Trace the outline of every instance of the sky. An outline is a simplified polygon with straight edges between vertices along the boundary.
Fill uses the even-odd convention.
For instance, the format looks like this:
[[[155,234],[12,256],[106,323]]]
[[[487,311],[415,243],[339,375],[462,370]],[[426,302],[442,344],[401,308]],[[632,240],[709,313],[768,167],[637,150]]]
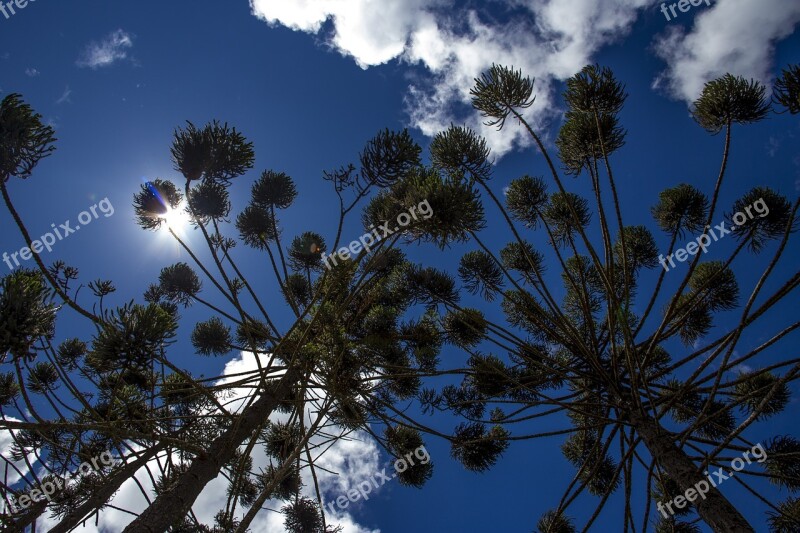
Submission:
[[[287,172],[296,182],[300,198],[280,219],[288,237],[311,229],[333,241],[338,204],[322,173],[356,161],[362,146],[382,128],[407,129],[425,149],[433,135],[454,123],[468,125],[485,136],[495,161],[492,186],[497,193],[522,174],[544,175],[545,165],[522,128],[510,124],[502,132],[485,126],[468,101],[474,78],[494,63],[513,66],[536,79],[536,103],[525,113],[552,148],[561,121],[563,81],[591,62],[611,67],[630,93],[620,119],[628,131],[627,144],[613,158],[621,198],[630,224],[650,224],[649,210],[662,189],[684,181],[710,191],[719,168],[723,138],[707,134],[690,119],[689,107],[706,82],[727,72],[771,84],[781,68],[800,58],[800,3],[784,0],[721,0],[700,4],[667,20],[659,4],[642,0],[381,0],[192,0],[122,2],[37,0],[0,19],[0,97],[19,92],[57,132],[57,149],[27,181],[13,180],[8,189],[34,237],[98,205],[97,215],[44,254],[46,263],[60,259],[79,268],[82,280],[113,279],[116,304],[138,299],[164,266],[188,258],[164,233],[145,232],[135,224],[131,198],[144,181],[176,177],[168,150],[175,127],[218,119],[234,126],[255,144],[256,166],[230,188],[235,213],[244,207],[252,181],[265,169]],[[542,513],[555,505],[574,472],[559,453],[559,439],[515,443],[493,470],[480,475],[467,472],[450,458],[447,443],[430,438],[426,446],[435,465],[435,476],[422,491],[387,482],[369,501],[357,504],[339,516],[346,532],[531,531]],[[767,185],[794,199],[800,189],[799,118],[773,114],[767,121],[734,130],[729,182],[720,200],[724,208],[754,185]],[[324,460],[342,476],[323,482],[332,497],[380,469],[387,458],[367,439],[335,448]],[[211,376],[235,373],[252,364],[236,353],[227,359],[200,358],[187,342],[193,324],[210,316],[195,306],[184,312],[174,360],[194,373]],[[424,246],[408,248],[409,257],[454,270],[459,257],[474,246],[461,244],[445,252]],[[0,210],[0,252],[16,252],[25,245],[6,210]],[[784,415],[764,424],[750,437],[756,440],[796,427],[797,402]],[[59,323],[58,336],[90,336],[89,323],[66,314]],[[129,516],[111,510],[84,531],[119,531]],[[264,260],[243,248],[239,250],[260,291],[275,290],[259,276]],[[484,240],[499,248],[509,239],[499,227],[498,213],[491,210]],[[222,491],[216,481],[195,507],[209,519]],[[762,521],[745,496],[732,486],[729,495],[746,516]],[[282,532],[280,515],[269,512],[252,530]],[[595,525],[595,531],[614,531],[620,514],[606,510]],[[131,486],[115,497],[115,505],[142,506]],[[364,232],[356,216],[345,224],[344,235],[356,239]],[[594,500],[587,497],[575,512],[579,523],[592,513]],[[466,356],[446,347],[443,360],[461,362]],[[745,263],[740,282],[752,281],[758,272]],[[760,332],[752,331],[742,344],[757,345]],[[284,325],[291,319],[287,309],[274,310]],[[569,184],[585,192],[585,176]],[[199,244],[198,236],[187,229],[188,243]]]

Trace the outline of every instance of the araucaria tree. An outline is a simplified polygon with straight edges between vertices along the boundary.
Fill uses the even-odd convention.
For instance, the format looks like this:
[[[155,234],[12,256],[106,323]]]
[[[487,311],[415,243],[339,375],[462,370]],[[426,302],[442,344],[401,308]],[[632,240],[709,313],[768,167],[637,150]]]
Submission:
[[[253,167],[254,147],[235,129],[215,121],[201,128],[191,124],[176,130],[170,154],[183,183],[157,178],[143,185],[133,200],[138,222],[143,229],[168,232],[184,249],[189,260],[165,267],[140,302],[109,307],[115,285],[101,279],[88,284],[95,301],[80,300],[77,269],[59,262],[45,267],[8,192],[13,178],[28,178],[38,162],[54,150],[53,130],[16,94],[3,99],[0,109],[0,186],[4,199],[34,257],[39,270],[21,270],[3,278],[0,293],[0,350],[4,372],[0,376],[1,427],[13,441],[12,457],[3,457],[5,477],[0,490],[5,501],[35,501],[23,511],[8,505],[2,519],[8,529],[21,532],[46,513],[60,518],[52,532],[67,532],[98,514],[125,482],[135,482],[150,504],[124,530],[131,532],[246,532],[256,516],[279,503],[288,532],[327,533],[342,530],[325,517],[315,462],[339,439],[371,434],[390,457],[418,456],[423,437],[406,423],[399,405],[418,394],[422,376],[434,373],[442,340],[435,315],[422,309],[414,320],[412,307],[421,297],[410,282],[411,265],[394,245],[399,241],[435,240],[443,244],[461,234],[438,230],[436,216],[419,219],[356,257],[327,270],[320,261],[326,240],[315,232],[302,232],[286,246],[279,213],[293,205],[298,192],[292,179],[282,172],[264,171],[251,185],[251,201],[234,218],[228,188]],[[388,187],[412,175],[430,179],[421,169],[420,151],[408,133],[386,130],[367,143],[358,172],[353,165],[325,174],[339,200],[340,215],[331,250],[337,249],[345,218],[375,189]],[[227,355],[241,351],[254,369],[225,379],[191,376],[192,357]],[[221,475],[228,481],[228,499],[212,524],[202,524],[190,508],[204,488]],[[209,317],[186,331],[197,354],[174,353],[181,307],[204,305]],[[70,308],[97,329],[91,339],[56,338],[56,320]],[[42,497],[40,488],[104,452],[116,460],[94,465],[79,481]],[[419,190],[409,190],[405,199],[415,205],[427,199],[431,209],[445,211],[450,195],[463,194],[466,184],[450,184],[426,199]],[[396,476],[401,484],[419,488],[432,476],[433,462],[415,461]],[[172,223],[183,209],[204,243],[204,250],[192,249]],[[274,275],[275,291],[259,295],[250,280],[266,271]],[[240,242],[259,252],[260,262],[238,263],[234,248]],[[275,319],[277,300],[290,310],[291,321]],[[268,465],[254,466],[255,450],[266,453]],[[374,213],[364,212],[366,226],[384,222]],[[308,472],[314,484],[304,490],[302,474]],[[152,481],[153,493],[133,477]]]
[[[735,130],[766,117],[771,108],[762,85],[729,75],[708,84],[692,110],[697,123],[713,134],[724,132],[722,165],[711,193],[677,182],[654,199],[652,212],[663,246],[646,226],[626,226],[611,160],[626,139],[618,118],[627,94],[609,70],[590,65],[568,81],[564,99],[568,110],[557,141],[560,169],[523,113],[533,105],[534,82],[512,69],[496,66],[475,81],[473,106],[498,128],[523,126],[545,159],[548,175],[515,179],[503,197],[494,186],[486,142],[468,128],[453,127],[432,139],[429,165],[408,133],[384,131],[368,142],[358,162],[324,174],[340,205],[336,233],[328,238],[308,230],[287,240],[280,213],[293,205],[299,191],[286,173],[265,170],[250,185],[250,202],[234,214],[229,192],[254,166],[254,148],[238,130],[218,122],[176,129],[171,149],[177,180],[152,179],[135,195],[134,206],[141,228],[169,233],[184,250],[187,260],[165,267],[137,304],[114,302],[116,286],[103,279],[81,285],[77,269],[61,262],[45,266],[11,198],[12,178],[26,178],[54,148],[54,132],[15,94],[0,103],[0,192],[38,267],[6,275],[0,284],[0,426],[13,441],[12,457],[5,459],[1,497],[36,500],[25,511],[1,515],[5,528],[22,532],[46,513],[60,519],[53,532],[67,532],[100,513],[125,482],[135,483],[149,500],[125,532],[243,532],[277,500],[291,533],[325,533],[340,530],[326,515],[315,462],[331,445],[356,433],[371,436],[391,457],[404,457],[423,445],[423,433],[450,440],[453,457],[477,473],[491,468],[511,443],[535,438],[560,439],[564,455],[578,471],[555,508],[538,521],[540,532],[576,532],[570,509],[585,490],[600,500],[583,529],[588,531],[614,491],[623,491],[622,530],[688,531],[698,530],[687,514],[694,512],[716,531],[754,531],[720,487],[710,487],[704,497],[663,517],[650,502],[664,503],[694,487],[709,472],[764,441],[767,458],[733,477],[767,507],[774,532],[798,530],[800,499],[774,503],[759,495],[762,480],[795,492],[800,486],[800,439],[760,435],[758,422],[779,414],[787,405],[800,360],[785,352],[800,323],[771,318],[800,285],[800,271],[781,279],[794,242],[798,204],[766,186],[754,187],[731,205],[731,213],[766,205],[766,214],[747,218],[713,248],[719,260],[705,261],[698,249],[682,270],[660,268],[658,256],[675,256],[684,236],[704,243],[723,214],[720,198]],[[346,218],[359,212],[367,232],[425,201],[430,213],[327,269],[320,254],[337,251]],[[475,244],[452,275],[435,266],[411,264],[398,245],[412,242]],[[224,379],[192,376],[190,356],[228,356],[238,351],[254,369]],[[212,524],[200,523],[191,508],[205,487],[221,475],[227,483],[227,501]],[[42,486],[107,450],[114,456],[47,500],[34,496]],[[775,104],[797,113],[798,69],[791,66],[776,85]],[[72,338],[55,328],[62,313],[71,313],[93,324],[92,338]],[[481,238],[488,224],[484,201],[509,233],[510,242],[499,249]],[[417,463],[398,475],[400,483],[419,488],[432,476],[432,463]],[[171,222],[184,209],[203,247],[193,249]],[[438,431],[425,422],[424,413],[436,410],[452,412],[454,431]],[[752,287],[741,289],[734,271],[746,258],[748,269],[764,264]],[[181,308],[201,305],[208,318],[179,330]],[[444,345],[466,356],[467,364],[442,364],[439,355]],[[561,431],[525,430],[546,416],[565,423]],[[174,345],[179,334],[191,339],[196,354],[179,353]],[[429,388],[427,378],[446,375],[463,383]],[[647,502],[637,522],[632,493],[645,490]],[[566,187],[564,175],[576,176],[591,200]],[[744,333],[758,327],[764,340],[753,346]],[[243,260],[238,244],[244,244],[258,260]],[[267,454],[268,465],[254,465],[257,449]],[[262,293],[264,271],[271,273],[272,289]],[[550,255],[531,244],[535,238],[550,245]],[[137,472],[151,480],[152,492],[135,478]]]
[[[431,298],[447,310],[443,328],[466,353],[469,367],[460,385],[426,391],[422,399],[429,408],[455,411],[466,419],[461,431],[465,438],[501,436],[508,440],[560,439],[562,453],[577,471],[553,509],[539,519],[538,531],[556,533],[579,531],[569,511],[594,495],[598,504],[579,529],[589,531],[613,492],[623,491],[618,531],[698,531],[697,518],[718,532],[764,531],[764,525],[754,528],[725,496],[726,490],[739,484],[769,513],[763,518],[775,532],[800,531],[800,500],[793,496],[781,503],[762,496],[765,481],[792,492],[800,489],[800,440],[790,435],[768,435],[759,423],[780,413],[790,402],[790,385],[800,377],[800,362],[795,353],[799,317],[779,314],[797,294],[797,199],[789,199],[766,185],[753,186],[725,211],[719,199],[729,173],[729,157],[736,130],[766,118],[771,109],[764,85],[730,75],[708,82],[691,110],[696,123],[713,135],[722,133],[721,169],[707,192],[685,183],[673,183],[652,200],[653,228],[625,224],[620,188],[634,186],[615,177],[612,157],[626,142],[619,116],[628,95],[609,69],[590,65],[568,80],[563,96],[567,111],[555,143],[560,165],[524,114],[534,102],[534,82],[515,69],[495,66],[478,78],[472,91],[474,108],[497,128],[523,127],[542,155],[547,171],[543,177],[523,176],[510,183],[503,199],[493,187],[487,142],[468,128],[453,127],[435,137],[430,149],[433,167],[481,192],[511,238],[503,248],[483,241],[476,225],[467,229],[476,248],[463,256],[457,274],[466,290],[483,300],[480,310],[431,293]],[[790,67],[776,83],[775,103],[796,114],[799,92],[797,67]],[[499,448],[483,441],[453,450],[474,471],[490,466]],[[722,487],[714,485],[713,471],[731,472],[731,461],[762,445],[766,452]],[[540,433],[528,428],[546,417],[564,421],[563,429]],[[745,288],[737,280],[737,267],[759,272]],[[438,272],[439,285],[455,285],[455,273]],[[635,509],[635,492],[645,495],[643,509]],[[744,334],[758,328],[758,343]],[[705,480],[703,496],[698,498],[697,483]],[[505,316],[505,323],[489,320],[489,316]],[[682,497],[693,488],[694,498]]]

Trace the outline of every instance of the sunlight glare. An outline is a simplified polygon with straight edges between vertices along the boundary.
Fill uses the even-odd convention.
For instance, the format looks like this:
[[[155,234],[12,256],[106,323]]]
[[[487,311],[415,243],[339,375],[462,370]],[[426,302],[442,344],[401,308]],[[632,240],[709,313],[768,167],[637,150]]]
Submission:
[[[169,209],[169,211],[160,217],[165,223],[168,228],[177,231],[181,231],[187,227],[191,217],[186,211],[183,204],[174,209]]]

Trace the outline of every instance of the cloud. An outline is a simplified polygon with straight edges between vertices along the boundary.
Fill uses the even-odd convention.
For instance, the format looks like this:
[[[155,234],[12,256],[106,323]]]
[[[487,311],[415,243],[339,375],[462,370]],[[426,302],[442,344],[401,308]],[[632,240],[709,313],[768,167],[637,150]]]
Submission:
[[[0,434],[0,454],[3,458],[3,468],[4,474],[8,477],[3,481],[9,485],[13,485],[22,479],[22,476],[27,476],[29,471],[28,464],[25,459],[21,458],[15,461],[12,457],[12,449],[14,445],[14,437],[18,432],[17,430],[5,429]],[[30,453],[25,456],[32,466],[37,463],[36,454]],[[5,416],[1,419],[12,422],[21,422],[23,421],[11,416]],[[0,507],[5,507],[5,503]]]
[[[72,92],[69,86],[67,84],[64,91],[61,96],[57,99],[56,104],[69,103],[71,103],[71,99],[70,99]]]
[[[26,68],[25,73],[27,76],[31,77],[35,77],[40,75],[40,73],[36,68],[32,68],[28,67],[30,68]]]
[[[80,67],[88,67],[94,69],[111,65],[117,61],[127,58],[128,50],[133,47],[133,37],[128,33],[120,29],[111,33],[104,39],[99,42],[94,41],[89,43],[75,64]]]
[[[518,146],[527,146],[530,142],[523,130],[511,124],[500,134],[483,126],[481,118],[471,109],[469,90],[477,77],[494,63],[521,68],[523,73],[536,78],[536,104],[528,112],[534,123],[539,124],[557,115],[553,81],[565,79],[581,69],[601,47],[625,34],[647,0],[519,0],[503,4],[491,3],[494,10],[508,9],[508,20],[500,21],[485,9],[464,9],[447,0],[304,0],[297,2],[276,2],[269,0],[249,0],[253,14],[272,25],[280,25],[313,34],[323,34],[328,44],[364,68],[380,65],[395,59],[423,68],[423,74],[415,77],[409,86],[406,102],[411,124],[427,135],[432,135],[446,128],[453,122],[466,124],[482,133],[495,153],[501,155]]]
[[[672,26],[668,32],[658,38],[655,44],[655,53],[667,63],[667,68],[654,83],[654,87],[663,87],[671,96],[691,103],[699,96],[705,83],[727,73],[756,79],[766,84],[770,83],[775,43],[792,34],[794,28],[800,21],[800,3],[782,0],[717,0],[716,4],[699,13],[691,30],[686,32],[679,26]]]
[[[554,83],[572,76],[592,60],[601,47],[625,37],[642,12],[653,4],[648,0],[515,0],[484,3],[484,7],[465,8],[461,0],[304,0],[293,1],[249,0],[252,13],[265,22],[320,36],[327,45],[366,69],[395,60],[423,68],[410,70],[411,80],[405,100],[410,123],[430,137],[454,123],[467,125],[483,134],[496,156],[532,143],[523,129],[510,122],[502,133],[491,131],[471,108],[469,91],[476,77],[495,63],[516,67],[536,80],[536,102],[525,114],[537,127],[559,115]],[[766,79],[774,42],[789,34],[800,9],[800,4],[778,0],[719,0],[718,4],[698,15],[696,29],[684,37],[676,24],[658,43],[656,50],[669,66],[659,81],[673,94],[687,99],[721,69],[731,69]]]

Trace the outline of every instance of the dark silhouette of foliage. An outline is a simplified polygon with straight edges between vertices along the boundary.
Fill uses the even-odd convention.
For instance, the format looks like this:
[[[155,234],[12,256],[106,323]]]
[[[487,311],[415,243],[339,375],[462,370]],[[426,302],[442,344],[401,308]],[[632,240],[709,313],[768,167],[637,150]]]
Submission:
[[[7,413],[32,412],[34,423],[3,422],[13,432],[12,459],[21,460],[34,452],[52,473],[64,472],[107,449],[125,460],[89,477],[7,526],[22,530],[47,511],[61,521],[52,531],[66,533],[102,510],[122,485],[144,467],[156,482],[151,501],[125,531],[245,532],[271,500],[277,500],[288,531],[313,533],[341,531],[328,523],[317,477],[320,448],[358,433],[372,437],[398,462],[423,447],[426,432],[448,439],[452,457],[473,473],[485,472],[500,461],[512,442],[554,438],[576,474],[556,506],[538,519],[537,531],[569,533],[578,529],[568,512],[579,498],[596,498],[598,505],[581,529],[589,530],[607,503],[624,501],[623,528],[633,530],[637,488],[657,502],[681,493],[754,445],[753,426],[790,406],[796,364],[787,358],[763,360],[763,353],[790,334],[794,325],[777,331],[764,317],[800,285],[775,267],[793,241],[798,205],[767,187],[755,187],[732,204],[734,214],[763,199],[770,212],[737,226],[712,262],[700,256],[648,283],[664,252],[675,253],[678,238],[705,233],[722,212],[720,191],[727,175],[731,129],[765,119],[770,108],[763,85],[728,75],[708,83],[692,109],[693,118],[709,133],[725,132],[722,169],[710,195],[686,184],[671,185],[652,201],[651,215],[664,236],[641,224],[625,225],[612,163],[627,139],[619,117],[628,94],[610,69],[590,65],[565,82],[566,119],[556,141],[563,170],[577,177],[568,190],[540,135],[524,115],[534,104],[534,82],[519,70],[494,64],[472,87],[473,108],[498,129],[521,125],[542,154],[550,175],[512,180],[504,196],[493,188],[493,163],[486,139],[465,126],[452,126],[432,139],[428,165],[410,133],[382,130],[365,145],[358,162],[324,173],[339,201],[339,221],[323,234],[281,226],[282,213],[296,204],[299,192],[289,175],[266,169],[249,185],[250,199],[230,222],[234,188],[254,165],[254,147],[240,132],[219,121],[176,129],[170,153],[182,185],[160,178],[144,184],[133,199],[138,225],[147,230],[164,229],[188,255],[187,262],[165,267],[140,302],[114,303],[115,285],[103,279],[81,285],[79,270],[60,261],[47,268],[35,254],[37,270],[19,270],[0,280],[0,352],[9,371],[0,373],[0,404]],[[31,240],[7,190],[10,176],[26,177],[53,149],[53,133],[17,94],[0,105],[0,185],[5,203],[29,246]],[[755,531],[717,486],[678,517],[662,518],[648,505],[643,519],[658,531],[696,531],[701,520],[717,531]],[[797,490],[799,442],[790,435],[768,441],[766,461],[751,465],[735,478],[758,495],[764,477],[780,489]],[[198,355],[222,356],[238,350],[254,367],[228,379],[195,377],[173,359],[177,335],[188,335]],[[361,218],[366,231],[388,228],[372,248],[324,265],[322,257],[341,248],[344,222],[363,199]],[[427,242],[443,250],[454,244],[472,244],[452,274],[436,263],[412,264],[399,246]],[[190,509],[205,487],[222,473],[228,499],[211,524],[200,524]],[[91,339],[56,337],[55,318],[62,309],[78,313],[95,327]],[[737,271],[736,254],[750,252],[768,260],[763,280],[752,288]],[[792,531],[798,517],[796,498],[771,507],[767,520],[773,531]],[[794,113],[796,68],[790,68],[777,83],[773,99]],[[401,484],[420,488],[433,475],[433,462],[417,462],[397,475]],[[171,224],[177,209],[185,209],[200,245],[189,245]],[[483,242],[489,208],[511,235],[507,242]],[[186,333],[180,327],[179,305],[206,314]],[[397,216],[427,202],[429,214],[396,226]],[[424,413],[447,412],[434,420],[450,426],[441,431],[416,417],[412,404]],[[240,265],[238,239],[260,260]],[[270,464],[256,470],[252,450],[265,450]],[[766,344],[751,347],[747,328],[757,327]],[[275,320],[275,305],[285,305],[293,320]],[[300,474],[307,467],[315,483],[304,493]],[[258,283],[265,267],[274,276],[273,285]],[[462,358],[442,365],[441,350]],[[472,294],[469,305],[461,303],[462,289]],[[24,479],[17,493],[32,488]],[[737,248],[724,258],[726,244]]]
[[[22,100],[22,96],[15,93],[5,96],[0,104],[0,177],[4,183],[14,176],[24,179],[30,177],[32,170],[42,159],[51,155],[55,149],[54,144],[56,140],[53,129],[41,122],[41,115],[34,112],[30,106]]]
[[[773,102],[785,108],[792,114],[796,114],[800,113],[800,65],[791,65],[782,70],[782,74],[775,82],[773,97]]]

